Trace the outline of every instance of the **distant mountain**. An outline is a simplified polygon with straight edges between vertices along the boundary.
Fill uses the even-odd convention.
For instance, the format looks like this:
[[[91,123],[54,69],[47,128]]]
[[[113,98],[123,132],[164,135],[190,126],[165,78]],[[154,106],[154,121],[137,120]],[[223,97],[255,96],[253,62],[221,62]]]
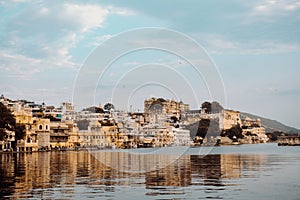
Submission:
[[[241,118],[250,117],[248,118],[255,119],[261,119],[262,125],[266,130],[266,133],[269,133],[277,131],[281,132],[290,133],[298,133],[299,131],[299,130],[293,127],[288,126],[281,123],[275,120],[270,119],[255,115],[249,113],[241,112],[240,111]]]

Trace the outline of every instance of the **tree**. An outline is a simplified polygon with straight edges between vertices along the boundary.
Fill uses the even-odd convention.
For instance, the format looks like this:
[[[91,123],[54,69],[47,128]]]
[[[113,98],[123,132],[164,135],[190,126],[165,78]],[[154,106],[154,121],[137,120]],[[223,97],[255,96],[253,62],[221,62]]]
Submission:
[[[203,102],[201,106],[203,110],[204,108],[205,112],[206,113],[219,113],[224,109],[219,102],[215,101],[211,102],[211,103],[206,101],[204,102]]]
[[[212,113],[219,113],[224,109],[219,102],[215,101],[214,100],[211,104],[211,109]]]
[[[208,119],[201,119],[199,122],[199,124],[196,136],[201,136],[199,137],[205,138],[205,137],[207,133],[210,122],[210,120]]]
[[[220,136],[226,136],[230,138],[231,139],[233,139],[234,136],[236,136],[236,138],[242,138],[244,137],[242,133],[242,129],[239,124],[237,125],[236,125],[229,129],[223,131],[222,135]]]
[[[25,125],[19,124],[17,124],[15,128],[15,136],[16,140],[20,140],[25,138],[26,134],[26,132]]]
[[[116,109],[115,108],[115,106],[111,103],[106,103],[104,106],[104,110],[108,111]]]
[[[202,103],[201,107],[204,111],[205,109],[205,113],[211,113],[211,103],[206,101],[207,102]]]
[[[91,107],[83,109],[83,111],[89,111],[93,113],[104,113],[104,110],[102,108],[94,106]]]
[[[16,123],[15,119],[9,109],[8,110],[4,104],[0,102],[0,141],[5,139],[6,137],[6,131],[14,131],[15,127],[16,127]]]
[[[219,124],[219,120],[217,119],[201,119],[199,122],[199,124],[196,136],[199,136],[203,138],[210,136],[219,136],[220,134]]]
[[[175,123],[179,122],[178,118],[176,116],[172,116],[170,117],[171,123]]]

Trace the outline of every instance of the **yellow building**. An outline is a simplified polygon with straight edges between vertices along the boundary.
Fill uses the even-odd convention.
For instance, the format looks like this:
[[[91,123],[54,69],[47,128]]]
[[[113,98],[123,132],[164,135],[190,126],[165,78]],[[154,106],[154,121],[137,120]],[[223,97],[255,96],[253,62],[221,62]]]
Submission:
[[[241,125],[241,123],[240,112],[232,110],[226,110],[226,109],[222,111],[222,116],[220,120],[221,126],[220,128],[224,130],[226,130],[232,128],[234,126],[239,125],[237,124]]]
[[[67,147],[72,148],[73,148],[79,145],[78,138],[78,128],[76,124],[71,121],[66,121],[67,126],[68,124],[69,129],[68,138],[68,142]]]
[[[108,147],[116,147],[123,148],[124,144],[124,142],[128,140],[128,137],[123,133],[119,133],[117,125],[101,123],[98,121],[96,121],[89,124],[88,130],[84,131],[79,131],[78,134],[78,143],[79,143],[81,147],[87,147],[91,148],[95,147],[99,148]]]
[[[65,123],[60,121],[51,121],[50,126],[50,144],[52,148],[57,148],[59,149],[68,147],[69,130],[69,126]]]
[[[258,117],[258,119],[252,119],[248,117],[246,117],[246,118],[242,120],[242,124],[243,126],[252,127],[261,127],[262,125],[261,121]]]
[[[17,124],[26,126],[25,127],[25,135],[23,139],[17,141],[17,150],[20,151],[37,151],[38,149],[38,141],[37,134],[35,130],[35,123],[36,121],[32,114],[31,108],[22,106],[19,102],[14,105],[13,114],[14,116]]]
[[[101,130],[101,131],[105,137],[105,142],[106,146],[116,147],[117,145],[117,141],[122,138],[118,138],[118,130],[116,125],[102,125]]]
[[[39,119],[34,120],[34,123],[32,127],[32,132],[36,134],[37,135],[38,145],[38,149],[43,149],[45,150],[50,149],[50,119],[43,119],[37,118]]]
[[[144,112],[147,114],[155,112],[156,113],[162,113],[164,114],[176,116],[179,120],[180,114],[189,110],[189,106],[188,104],[184,104],[182,101],[178,102],[173,99],[171,100],[160,98],[151,98],[149,99],[144,101]]]
[[[88,130],[86,130],[78,131],[78,144],[82,147],[103,147],[106,145],[105,138],[105,137],[102,131],[101,130],[101,123],[97,121],[93,122],[91,122],[88,127]]]
[[[45,150],[50,148],[50,120],[48,119],[33,118],[33,120],[32,124],[26,124],[26,134],[25,138],[18,141],[17,146],[18,151],[38,151],[39,149],[43,149]]]

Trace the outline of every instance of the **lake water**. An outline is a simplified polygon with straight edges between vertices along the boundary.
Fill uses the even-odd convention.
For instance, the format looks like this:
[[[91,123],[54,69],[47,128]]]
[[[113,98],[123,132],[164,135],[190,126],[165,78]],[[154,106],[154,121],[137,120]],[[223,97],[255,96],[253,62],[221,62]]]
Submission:
[[[218,199],[300,199],[300,147],[277,146],[277,144],[253,144],[247,145],[188,148],[141,149],[126,151],[119,150],[101,151],[90,151],[39,152],[28,154],[0,154],[0,199],[89,199],[93,198],[100,199]]]

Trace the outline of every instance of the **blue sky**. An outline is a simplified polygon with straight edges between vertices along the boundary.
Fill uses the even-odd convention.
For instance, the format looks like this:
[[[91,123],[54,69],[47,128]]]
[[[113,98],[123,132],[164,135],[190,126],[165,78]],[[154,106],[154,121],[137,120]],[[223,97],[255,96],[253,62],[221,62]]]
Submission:
[[[26,99],[58,105],[61,101],[72,100],[73,85],[82,65],[97,46],[112,38],[116,35],[133,29],[147,27],[159,27],[174,30],[187,35],[199,43],[206,51],[218,68],[223,81],[226,95],[226,101],[222,103],[228,108],[249,112],[271,118],[296,127],[300,128],[299,112],[300,92],[300,1],[292,0],[260,0],[246,1],[236,0],[178,1],[170,0],[147,3],[138,0],[124,1],[42,1],[16,0],[10,1],[0,0],[0,92],[12,99]],[[173,55],[161,52],[144,51],[130,54],[119,59],[111,68],[108,80],[112,80],[114,75],[120,73],[128,66],[134,67],[143,63],[155,63],[173,66],[180,64],[179,72],[183,75],[192,77],[193,72],[189,68],[188,64]],[[153,87],[145,86],[145,91],[139,88],[135,94],[140,101],[129,102],[137,109],[141,109],[143,100],[151,95],[172,97],[171,91],[167,92],[157,84]],[[177,97],[191,104],[192,109],[198,106],[182,88]],[[200,101],[210,99],[203,80],[199,82]],[[110,99],[103,94],[95,94],[97,103],[104,103]],[[177,83],[175,76],[169,80]],[[151,66],[157,71],[159,66]],[[123,96],[121,89],[117,95]],[[144,73],[141,77],[148,77]]]

